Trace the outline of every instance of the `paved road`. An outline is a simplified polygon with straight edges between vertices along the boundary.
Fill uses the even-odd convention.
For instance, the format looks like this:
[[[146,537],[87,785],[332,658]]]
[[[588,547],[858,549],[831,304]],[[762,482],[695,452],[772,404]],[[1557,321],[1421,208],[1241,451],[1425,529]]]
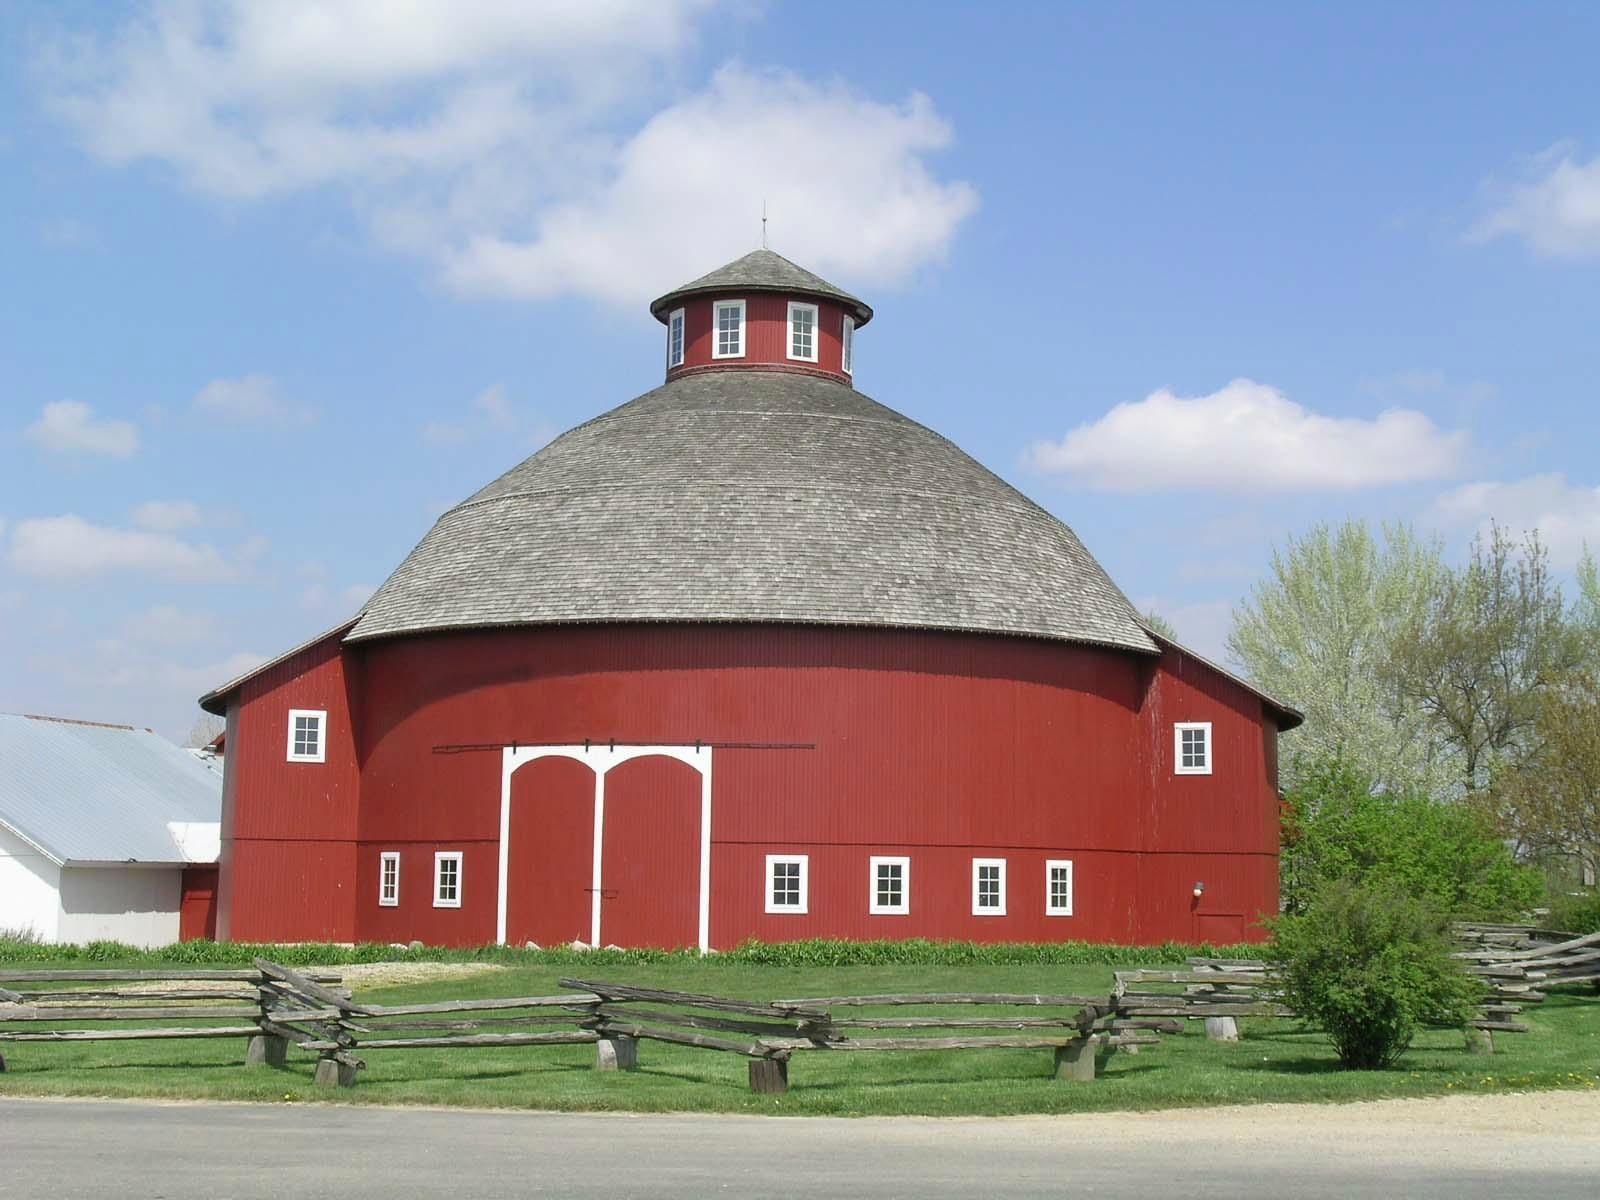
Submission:
[[[1595,1198],[1600,1192],[1600,1095],[1563,1093],[1540,1096],[1390,1102],[1337,1107],[1283,1106],[1192,1112],[982,1120],[750,1118],[746,1117],[571,1115],[315,1106],[214,1105],[0,1099],[0,1196],[207,1198],[283,1196],[356,1200],[433,1196],[478,1200],[515,1196],[696,1198],[715,1196],[804,1198],[1131,1197],[1347,1197],[1351,1196]]]

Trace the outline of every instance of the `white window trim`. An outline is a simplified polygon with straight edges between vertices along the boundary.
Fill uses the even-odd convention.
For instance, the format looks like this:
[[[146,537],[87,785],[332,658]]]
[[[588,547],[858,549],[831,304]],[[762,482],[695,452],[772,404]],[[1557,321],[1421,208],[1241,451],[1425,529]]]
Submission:
[[[853,336],[855,328],[855,322],[853,317],[847,315],[843,319],[841,342],[841,368],[844,374],[853,375]]]
[[[1214,757],[1211,722],[1179,722],[1174,724],[1174,763],[1175,775],[1212,775]],[[1187,767],[1183,766],[1183,732],[1187,730],[1202,730],[1205,736],[1205,761],[1203,766]]]
[[[433,906],[437,908],[460,908],[463,889],[464,877],[462,862],[463,856],[462,852],[435,852],[434,860]],[[442,863],[451,859],[456,865],[456,893],[454,899],[446,900],[440,898],[441,870]]]
[[[786,355],[789,360],[813,363],[818,362],[820,334],[820,310],[816,304],[790,301],[787,307],[787,322]],[[798,355],[794,353],[794,326],[795,314],[800,311],[809,311],[811,318],[811,352],[809,356]]]
[[[908,915],[910,910],[911,870],[911,859],[905,856],[872,856],[869,860],[869,913],[873,915]],[[897,905],[879,905],[877,898],[878,867],[895,865],[901,866],[901,903]]]
[[[382,852],[380,856],[379,887],[379,905],[383,907],[397,907],[399,903],[400,873],[400,852]],[[387,879],[387,866],[393,864],[393,880],[394,884],[393,895],[389,894],[386,887]]]
[[[301,762],[322,763],[326,761],[327,725],[327,710],[290,709],[288,713],[286,759],[290,762]],[[295,735],[297,718],[312,717],[316,719],[318,732],[317,743],[317,752],[312,755],[295,753]]]
[[[741,358],[745,356],[747,340],[747,324],[746,301],[742,299],[735,300],[718,300],[713,302],[712,341],[711,350],[713,359]],[[737,351],[732,353],[721,353],[720,348],[720,313],[723,308],[736,307],[739,313],[739,342]]]
[[[1046,916],[1072,916],[1074,896],[1074,869],[1072,860],[1046,860],[1045,865]],[[1052,872],[1057,869],[1064,869],[1066,874],[1067,892],[1065,906],[1059,906],[1054,903],[1051,883]]]
[[[771,914],[793,914],[804,915],[808,913],[809,890],[809,868],[807,855],[779,854],[766,856],[765,883],[765,912]],[[774,866],[780,864],[799,864],[798,889],[800,902],[796,905],[778,905],[773,900]]]
[[[685,309],[681,307],[670,311],[667,320],[667,368],[671,369],[684,364],[686,353],[686,334]],[[673,335],[675,322],[678,326],[678,343],[676,360],[673,355]]]
[[[973,858],[972,863],[972,912],[974,916],[1005,916],[1007,909],[1007,860],[1003,858]],[[999,901],[998,907],[980,907],[980,870],[984,867],[998,867]]]

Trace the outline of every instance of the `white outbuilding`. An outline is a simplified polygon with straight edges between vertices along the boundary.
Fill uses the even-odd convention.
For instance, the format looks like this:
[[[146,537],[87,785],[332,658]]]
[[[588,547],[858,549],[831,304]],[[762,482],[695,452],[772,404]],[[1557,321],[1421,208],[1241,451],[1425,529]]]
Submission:
[[[54,942],[116,941],[138,946],[162,946],[187,937],[205,936],[214,923],[214,900],[222,788],[222,768],[177,746],[148,729],[17,714],[0,714],[0,932]]]

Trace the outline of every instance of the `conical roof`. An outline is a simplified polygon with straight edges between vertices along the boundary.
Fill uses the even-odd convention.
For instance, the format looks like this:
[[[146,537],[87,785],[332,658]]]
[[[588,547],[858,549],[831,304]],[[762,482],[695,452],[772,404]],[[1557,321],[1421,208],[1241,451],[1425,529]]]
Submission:
[[[769,622],[934,629],[1045,637],[1156,653],[1133,608],[1070,529],[939,435],[840,382],[810,374],[752,369],[683,376],[568,432],[444,515],[371,599],[348,636],[351,641],[439,630],[584,622]]]
[[[665,294],[651,304],[651,313],[664,322],[668,312],[685,298],[712,293],[726,294],[737,292],[775,292],[831,299],[852,309],[858,327],[866,324],[872,317],[872,309],[863,301],[776,253],[764,248],[752,252]]]

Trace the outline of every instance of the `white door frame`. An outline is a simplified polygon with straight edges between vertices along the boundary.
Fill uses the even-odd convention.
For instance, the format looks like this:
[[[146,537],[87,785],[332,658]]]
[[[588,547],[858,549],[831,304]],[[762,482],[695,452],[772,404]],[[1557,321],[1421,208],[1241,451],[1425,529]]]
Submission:
[[[588,765],[595,774],[590,945],[601,945],[601,892],[604,818],[604,783],[607,772],[626,762],[645,757],[666,757],[686,764],[698,773],[701,783],[698,944],[702,954],[709,949],[710,841],[711,827],[712,755],[711,747],[566,745],[562,746],[505,746],[503,752],[499,847],[499,881],[497,923],[497,943],[505,944],[507,937],[507,906],[509,863],[509,839],[512,775],[522,766],[542,758],[566,758]]]

